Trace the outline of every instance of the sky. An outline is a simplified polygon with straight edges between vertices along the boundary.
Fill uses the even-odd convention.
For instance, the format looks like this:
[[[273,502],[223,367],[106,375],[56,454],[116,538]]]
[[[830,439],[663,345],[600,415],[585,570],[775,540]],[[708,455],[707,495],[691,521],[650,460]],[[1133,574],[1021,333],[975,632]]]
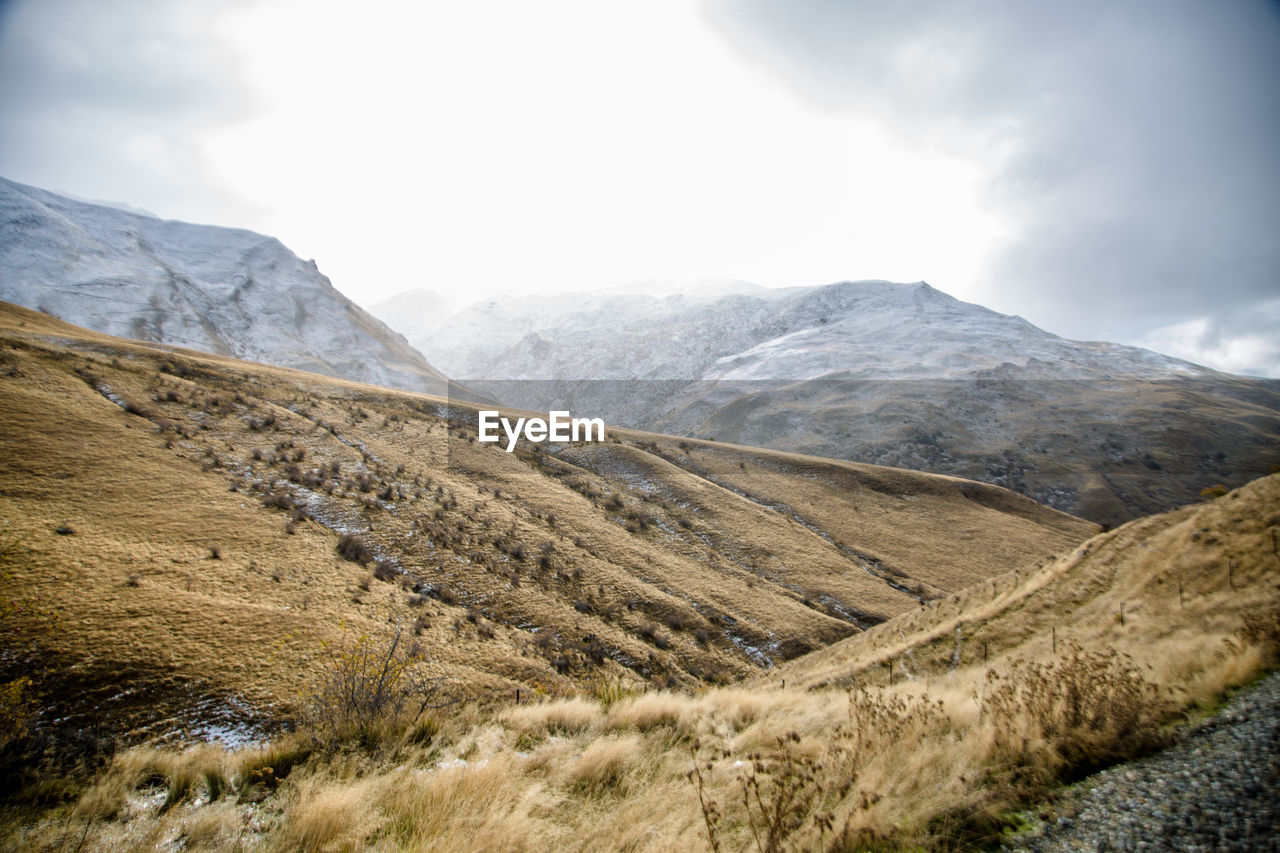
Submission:
[[[1264,0],[902,0],[487,0],[483,3],[382,0],[0,0],[0,176],[85,198],[124,202],[168,218],[248,228],[277,237],[364,306],[412,288],[475,296],[635,286],[696,288],[705,281],[741,280],[767,286],[815,285],[858,278],[918,281],[1073,338],[1136,343],[1222,369],[1280,377],[1280,6]]]

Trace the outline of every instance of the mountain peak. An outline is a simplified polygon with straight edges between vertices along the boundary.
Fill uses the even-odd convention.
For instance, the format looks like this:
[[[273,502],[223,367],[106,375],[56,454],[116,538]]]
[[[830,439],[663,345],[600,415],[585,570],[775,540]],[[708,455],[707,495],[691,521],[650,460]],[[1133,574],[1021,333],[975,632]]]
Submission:
[[[139,338],[387,386],[444,394],[447,381],[400,337],[338,292],[314,262],[301,260],[276,238],[247,230],[185,223],[71,198],[0,178],[0,299],[47,312],[72,323],[117,336]]]

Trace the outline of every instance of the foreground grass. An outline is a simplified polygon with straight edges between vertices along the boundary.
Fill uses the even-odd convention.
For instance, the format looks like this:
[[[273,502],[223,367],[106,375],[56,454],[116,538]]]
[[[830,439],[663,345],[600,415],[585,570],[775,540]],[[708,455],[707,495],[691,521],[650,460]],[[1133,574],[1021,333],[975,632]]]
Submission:
[[[377,743],[316,751],[308,735],[294,735],[261,749],[232,752],[206,746],[180,753],[141,749],[123,752],[76,801],[22,827],[11,825],[5,841],[22,849],[58,849],[70,837],[87,836],[93,849],[131,849],[175,842],[187,849],[335,850],[340,849],[476,850],[615,849],[865,849],[878,846],[958,847],[998,836],[1008,813],[1042,795],[1053,782],[1150,748],[1187,702],[1204,701],[1262,668],[1266,659],[1262,647],[1250,644],[1227,656],[1202,649],[1201,695],[1184,694],[1178,703],[1118,654],[1072,649],[1055,662],[1010,666],[984,682],[967,672],[931,684],[838,691],[714,689],[697,696],[659,692],[626,698],[607,707],[581,697],[514,708],[482,719],[450,721],[430,743],[414,743],[406,734],[389,729]]]
[[[76,798],[40,812],[10,813],[0,842],[13,848],[126,850],[167,845],[184,849],[344,850],[968,849],[997,840],[1012,812],[1039,800],[1059,782],[1161,745],[1173,723],[1274,665],[1280,615],[1276,534],[1280,526],[1280,478],[1273,475],[1209,503],[1127,525],[1036,571],[999,578],[938,605],[902,616],[743,686],[635,693],[608,683],[570,697],[485,711],[465,707],[424,725],[423,716],[292,734],[260,749],[229,752],[207,746],[181,753],[144,749],[120,753]],[[893,684],[885,662],[898,662]]]

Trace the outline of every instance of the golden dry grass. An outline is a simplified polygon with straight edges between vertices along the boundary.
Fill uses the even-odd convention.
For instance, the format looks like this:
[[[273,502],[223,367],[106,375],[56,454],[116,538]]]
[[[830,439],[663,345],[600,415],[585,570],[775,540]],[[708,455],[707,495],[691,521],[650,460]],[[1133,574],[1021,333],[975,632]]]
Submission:
[[[511,707],[501,712],[498,719],[516,730],[538,736],[559,733],[574,733],[584,730],[599,716],[600,708],[597,703],[581,698],[571,698],[532,705]]]
[[[244,814],[238,835],[228,805],[217,806],[200,838],[242,838],[255,820],[263,849],[542,850],[662,850],[707,848],[711,831],[727,850],[769,841],[770,834],[801,848],[857,849],[875,843],[943,848],[994,836],[1009,810],[1026,803],[1063,775],[1161,742],[1164,723],[1184,709],[1213,705],[1225,691],[1275,662],[1280,564],[1271,532],[1280,530],[1280,476],[1272,476],[1205,505],[1132,523],[1025,577],[975,587],[941,606],[905,615],[741,687],[708,688],[694,694],[660,691],[616,699],[607,708],[584,697],[511,707],[450,724],[434,743],[385,756],[338,753],[302,764],[271,794]],[[88,836],[109,850],[142,840],[175,837],[204,806],[187,801],[165,813],[160,807],[90,824]],[[100,784],[136,788],[142,768],[160,765],[159,751],[126,752]],[[953,670],[954,616],[963,616],[988,643],[988,664],[963,651]],[[24,830],[27,839],[51,838],[59,825],[55,816]],[[910,662],[888,686],[884,655]],[[1042,629],[1046,623],[1058,626],[1058,653]],[[1182,603],[1174,607],[1167,590],[1182,580]],[[189,753],[185,760],[207,767],[209,754]],[[701,790],[688,778],[696,757]],[[1116,604],[1128,603],[1123,625]]]

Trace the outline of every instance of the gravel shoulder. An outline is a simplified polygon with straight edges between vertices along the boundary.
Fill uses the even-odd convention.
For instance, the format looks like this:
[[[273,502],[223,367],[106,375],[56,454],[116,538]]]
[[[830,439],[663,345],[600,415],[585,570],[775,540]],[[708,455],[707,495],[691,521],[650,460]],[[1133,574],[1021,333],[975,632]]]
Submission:
[[[1101,771],[1065,792],[1054,810],[1058,816],[1011,840],[1003,850],[1021,853],[1056,853],[1070,851],[1280,851],[1280,672],[1275,672],[1234,696],[1219,713],[1184,730],[1173,745],[1149,757]]]

